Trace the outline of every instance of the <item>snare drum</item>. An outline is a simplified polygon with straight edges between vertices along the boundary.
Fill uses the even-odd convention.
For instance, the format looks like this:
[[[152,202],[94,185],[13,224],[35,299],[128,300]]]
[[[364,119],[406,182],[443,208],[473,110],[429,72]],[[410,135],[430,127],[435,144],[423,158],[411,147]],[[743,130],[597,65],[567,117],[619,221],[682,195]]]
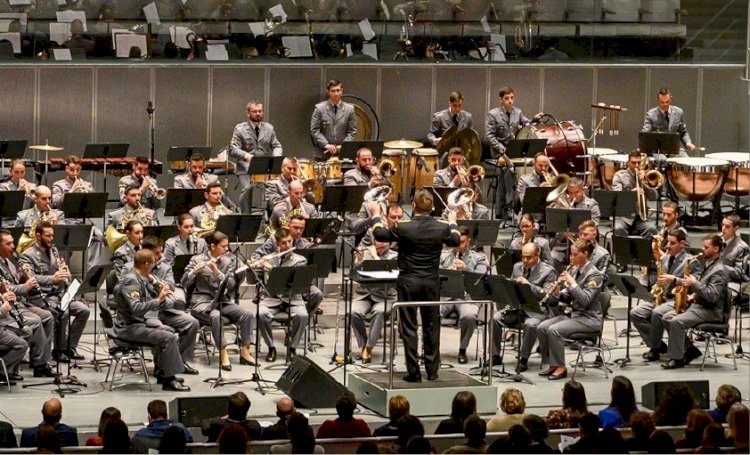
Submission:
[[[433,186],[433,180],[435,172],[438,168],[438,153],[436,149],[426,148],[422,148],[413,150],[409,166],[409,171],[407,177],[406,187],[414,186],[417,189]],[[422,163],[422,167],[417,169],[418,163]]]
[[[724,186],[724,192],[729,195],[734,196],[745,196],[750,195],[750,157],[747,153],[729,152],[723,153],[712,153],[706,154],[706,158],[711,158],[715,159],[726,160],[730,165]]]
[[[608,154],[606,155],[602,155],[598,157],[598,171],[602,188],[611,191],[614,174],[619,170],[626,168],[630,156],[626,154]]]
[[[726,172],[729,166],[729,162],[721,159],[689,157],[673,157],[667,159],[667,177],[671,187],[677,196],[682,199],[695,202],[710,201],[721,190],[726,179]]]
[[[316,203],[322,202],[323,192],[324,188],[319,179],[320,163],[306,159],[297,159],[297,164],[299,169],[298,176],[303,183],[307,181],[313,181],[317,182],[317,186],[313,194]]]
[[[394,202],[398,201],[401,192],[403,175],[402,174],[402,160],[405,152],[401,150],[389,149],[385,149],[383,152],[383,158],[393,162],[395,172],[388,180],[392,186],[392,190],[389,196],[389,201]]]

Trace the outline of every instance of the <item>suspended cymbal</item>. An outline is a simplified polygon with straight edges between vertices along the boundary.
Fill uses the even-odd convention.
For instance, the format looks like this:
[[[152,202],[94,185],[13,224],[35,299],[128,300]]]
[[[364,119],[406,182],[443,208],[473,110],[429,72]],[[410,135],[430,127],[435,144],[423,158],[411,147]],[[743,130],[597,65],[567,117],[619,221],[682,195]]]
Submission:
[[[384,147],[392,149],[413,149],[422,147],[423,143],[415,141],[401,139],[399,140],[389,141],[384,143]]]
[[[64,150],[64,148],[46,144],[44,145],[35,145],[29,146],[29,149],[44,151],[60,151]]]

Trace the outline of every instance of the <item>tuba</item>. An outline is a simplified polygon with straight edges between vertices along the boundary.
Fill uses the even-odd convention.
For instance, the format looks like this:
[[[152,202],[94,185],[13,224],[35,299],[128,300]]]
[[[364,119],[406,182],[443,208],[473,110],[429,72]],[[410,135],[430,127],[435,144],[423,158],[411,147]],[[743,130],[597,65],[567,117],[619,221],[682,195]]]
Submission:
[[[459,188],[448,195],[445,205],[449,212],[456,212],[457,218],[462,219],[471,219],[472,211],[470,205],[475,193],[471,188]]]

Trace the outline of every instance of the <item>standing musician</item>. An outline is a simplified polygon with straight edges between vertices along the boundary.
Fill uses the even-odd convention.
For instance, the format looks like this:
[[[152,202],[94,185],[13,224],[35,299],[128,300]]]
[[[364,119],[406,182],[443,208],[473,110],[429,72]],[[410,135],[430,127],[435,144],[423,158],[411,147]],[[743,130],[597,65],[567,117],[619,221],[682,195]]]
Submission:
[[[440,262],[440,268],[485,274],[488,269],[487,259],[485,254],[470,249],[471,237],[467,227],[459,227],[460,237],[460,242],[457,247],[445,250],[441,253]],[[458,355],[458,364],[468,364],[466,350],[477,327],[477,316],[480,308],[476,305],[451,303],[447,297],[440,306],[440,318],[445,318],[454,313],[458,314],[460,331],[460,339]],[[470,300],[467,293],[463,299]]]
[[[640,188],[636,188],[636,173],[640,173],[640,166],[642,159],[640,152],[634,151],[629,154],[627,168],[618,171],[614,174],[612,186],[612,191],[630,191],[643,192],[649,200],[655,200],[658,196],[658,190],[650,188],[641,184]],[[614,227],[614,234],[619,236],[636,235],[650,239],[656,231],[655,226],[649,220],[642,220],[637,209],[634,217],[617,217]]]
[[[210,318],[211,331],[214,342],[219,344],[221,368],[226,371],[232,371],[226,347],[227,343],[221,330],[223,317],[239,327],[239,337],[242,344],[240,350],[240,364],[253,366],[257,363],[250,352],[250,345],[253,340],[252,334],[254,315],[250,309],[241,306],[232,299],[245,276],[244,272],[238,274],[233,271],[235,267],[235,259],[233,253],[228,253],[229,241],[226,235],[217,230],[204,237],[209,247],[207,252],[192,257],[181,280],[182,287],[190,296],[189,304],[194,311]],[[223,295],[216,295],[223,280],[227,280]]]
[[[557,278],[557,274],[552,266],[540,260],[540,250],[537,244],[531,242],[524,245],[521,251],[521,261],[515,264],[510,278],[519,283],[528,284],[536,297],[540,300]],[[521,311],[520,315],[523,322],[523,338],[521,344],[520,360],[515,371],[520,372],[528,370],[528,361],[537,338],[537,329],[540,323],[553,316],[552,311],[549,307],[543,307],[544,313],[538,313]],[[492,364],[497,365],[502,364],[503,360],[500,354],[503,335],[502,319],[505,311],[496,311],[493,317]]]
[[[52,192],[52,206],[58,209],[62,209],[64,195],[69,192],[73,193],[78,192],[89,192],[93,191],[93,187],[91,183],[84,180],[80,177],[82,165],[82,159],[76,155],[70,155],[66,157],[66,164],[65,168],[66,178],[57,181],[53,183]]]
[[[54,230],[52,224],[47,221],[41,221],[37,227],[35,234],[35,244],[24,252],[19,259],[20,263],[30,278],[34,277],[38,284],[37,290],[30,293],[27,300],[33,305],[44,308],[48,307],[59,313],[60,301],[66,290],[71,277],[68,267],[54,245]],[[85,358],[76,352],[77,347],[90,313],[87,305],[82,300],[74,300],[69,303],[68,309],[63,313],[59,324],[56,328],[56,352],[52,354],[59,360],[65,362],[72,358],[79,360]],[[70,325],[70,334],[66,333]]]
[[[142,223],[137,220],[131,220],[124,226],[124,233],[127,239],[125,243],[116,249],[113,255],[112,259],[117,277],[119,280],[126,271],[126,266],[133,261],[134,256],[137,251],[141,249],[141,244],[144,234],[144,229]]]
[[[289,358],[296,356],[296,349],[301,340],[309,318],[308,305],[301,294],[292,295],[290,300],[288,293],[277,295],[268,295],[264,293],[260,301],[260,311],[259,329],[268,348],[268,353],[265,361],[272,362],[276,361],[277,354],[272,335],[271,324],[274,316],[282,311],[287,311],[291,320],[291,332],[289,336]],[[263,260],[263,268],[267,273],[275,267],[299,267],[307,265],[306,258],[293,252],[290,252],[280,257]],[[278,252],[282,253],[291,250],[294,241],[291,230],[283,227],[276,230],[274,234]]]
[[[140,191],[140,203],[143,207],[154,210],[160,208],[162,202],[156,196],[155,192],[158,187],[156,180],[149,176],[150,162],[148,158],[144,156],[137,156],[132,166],[133,173],[122,177],[118,183],[121,204],[126,205],[130,205],[127,200],[127,189],[132,186],[137,186]]]
[[[663,343],[662,338],[664,331],[664,325],[662,319],[666,313],[674,310],[674,299],[671,291],[677,286],[683,284],[683,274],[690,255],[685,251],[686,241],[686,235],[683,229],[672,229],[667,234],[667,245],[665,253],[657,248],[652,250],[654,261],[661,261],[662,274],[658,276],[654,286],[660,286],[662,290],[660,299],[664,299],[657,307],[653,301],[642,300],[629,314],[633,325],[637,330],[649,350],[643,354],[643,358],[648,361],[659,361],[660,355],[667,352],[667,346]],[[701,267],[699,261],[694,261],[689,265],[691,275],[695,275],[701,272]]]
[[[684,147],[680,147],[680,156],[688,156],[684,148],[693,151],[697,148],[692,142],[687,130],[684,118],[684,113],[681,108],[671,105],[672,101],[672,94],[668,88],[660,88],[657,94],[658,107],[655,107],[646,112],[642,129],[643,132],[658,132],[674,134],[679,134],[681,143]]]
[[[401,219],[403,218],[404,214],[403,210],[398,203],[391,203],[387,206],[386,213],[386,228],[390,229],[396,226]],[[366,222],[369,227],[367,229],[364,236],[358,246],[363,247],[368,247],[374,244],[375,240],[372,227],[373,222],[372,218],[368,218]],[[398,244],[392,241],[389,248],[394,251],[398,251]],[[354,229],[353,225],[349,226],[353,231]],[[363,213],[361,209],[360,214]]]
[[[34,204],[32,208],[20,211],[17,216],[15,226],[29,228],[36,221],[42,217],[53,222],[55,224],[62,221],[65,217],[62,211],[51,207],[52,194],[50,188],[43,185],[36,186]]]
[[[221,215],[234,213],[232,209],[224,205],[222,201],[224,195],[220,182],[216,181],[204,187],[203,192],[206,203],[196,206],[190,209],[189,213],[193,218],[196,224],[202,229],[213,229],[209,226],[204,226],[204,223],[207,221],[215,227],[216,222]],[[210,220],[205,220],[206,216]]]
[[[502,213],[507,205],[511,203],[515,186],[514,178],[510,167],[510,160],[505,154],[505,150],[510,140],[514,139],[520,129],[533,121],[539,120],[544,114],[540,112],[531,119],[524,116],[521,109],[514,106],[515,99],[514,90],[506,86],[499,89],[499,95],[501,106],[493,109],[486,114],[486,138],[490,145],[493,158],[505,158],[506,166],[499,176],[497,182],[496,213]]]
[[[572,309],[571,316],[561,315],[541,322],[538,327],[538,337],[542,358],[542,364],[549,364],[548,368],[538,374],[546,377],[550,380],[564,379],[568,375],[565,363],[565,351],[564,338],[573,333],[591,332],[596,333],[601,330],[603,321],[600,295],[604,281],[604,277],[590,262],[590,258],[593,251],[593,245],[586,241],[578,239],[571,247],[570,264],[575,267],[571,272],[565,271],[560,274],[557,284],[550,292],[560,302],[568,303]],[[564,285],[566,289],[558,290]]]
[[[270,156],[282,156],[282,147],[276,136],[273,125],[263,121],[264,114],[262,101],[252,100],[246,105],[246,113],[248,121],[237,124],[234,128],[229,151],[229,155],[237,160],[235,167],[235,173],[238,177],[242,190],[240,197],[240,205],[242,213],[250,213],[252,205],[252,187],[248,173],[250,162],[253,156],[265,157]]]
[[[533,173],[521,175],[518,179],[516,190],[516,206],[521,209],[522,207],[526,189],[530,187],[539,187],[546,182],[545,176],[548,175],[550,167],[550,162],[548,156],[543,152],[539,152],[534,156],[533,163]]]
[[[730,282],[729,287],[735,295],[739,290],[739,286],[741,282],[748,283],[748,278],[744,270],[745,265],[750,251],[750,247],[742,240],[738,234],[741,220],[739,216],[735,214],[729,214],[724,217],[721,223],[721,236],[724,243],[721,253],[721,259],[726,268]]]
[[[399,301],[439,301],[439,265],[442,246],[457,247],[460,242],[460,234],[457,228],[455,213],[450,214],[448,224],[436,220],[429,215],[434,208],[432,195],[425,189],[416,192],[412,206],[414,215],[411,220],[405,220],[390,228],[385,228],[380,217],[380,205],[374,202],[370,203],[370,210],[374,219],[373,234],[377,241],[398,242],[398,261],[400,273],[397,282]],[[404,344],[406,363],[408,373],[403,377],[406,382],[421,382],[417,353],[417,311],[421,314],[423,326],[423,336],[424,362],[428,380],[437,380],[440,363],[440,323],[439,308],[432,306],[420,306],[418,310],[416,307],[402,307],[400,312],[401,332]]]
[[[176,256],[189,254],[193,255],[206,253],[208,247],[205,240],[194,235],[195,222],[192,216],[188,212],[177,216],[177,222],[178,234],[165,242],[164,255],[163,261],[173,266]]]
[[[158,224],[155,211],[142,205],[141,204],[142,197],[141,192],[141,187],[136,185],[132,185],[123,190],[123,199],[124,205],[120,208],[112,211],[108,213],[108,217],[107,226],[113,226],[117,229],[123,229],[124,225],[123,221],[126,219],[137,219],[146,226],[153,226]]]
[[[209,183],[218,182],[218,177],[213,174],[206,174],[205,169],[206,165],[204,156],[200,154],[194,154],[189,157],[189,165],[186,173],[174,176],[173,188],[184,189],[204,189]]]
[[[592,220],[586,220],[580,224],[578,228],[579,238],[589,242],[595,247],[590,258],[591,263],[601,274],[605,275],[605,283],[609,271],[609,267],[611,260],[611,256],[608,250],[598,243],[598,225]]]
[[[540,252],[540,256],[541,260],[553,266],[553,261],[549,241],[545,238],[537,235],[535,231],[535,221],[532,214],[527,214],[522,215],[519,221],[519,226],[521,233],[521,237],[516,237],[511,241],[509,249],[514,250],[521,250],[523,246],[529,243],[533,243],[537,245]]]
[[[357,131],[357,127],[354,106],[341,100],[343,93],[343,86],[340,81],[333,79],[328,81],[326,89],[327,100],[316,104],[311,117],[310,132],[312,140],[316,148],[314,156],[316,160],[320,161],[336,156],[340,151],[342,141],[353,141]]]
[[[9,167],[10,179],[0,184],[0,191],[24,191],[26,194],[24,201],[23,208],[26,209],[31,208],[34,202],[34,191],[35,185],[24,178],[26,173],[26,167],[24,161],[21,159],[13,159]]]
[[[298,174],[299,170],[296,158],[292,157],[286,157],[282,160],[281,175],[277,178],[266,182],[266,188],[265,193],[269,210],[272,210],[275,205],[282,201],[288,196],[289,186],[292,181],[298,179]]]
[[[318,212],[315,206],[304,200],[305,192],[303,185],[298,179],[289,184],[289,190],[288,197],[277,204],[274,208],[269,221],[269,225],[273,229],[277,229],[284,226],[287,220],[294,214],[299,213],[305,218],[313,218],[318,217]]]
[[[447,109],[433,113],[431,123],[427,137],[429,144],[433,147],[437,147],[444,133],[452,126],[456,126],[457,131],[467,128],[473,128],[472,114],[463,110],[464,98],[460,92],[454,91],[449,94],[449,105]]]
[[[178,337],[173,330],[154,319],[146,319],[146,312],[160,310],[165,306],[171,293],[169,286],[161,286],[156,296],[149,291],[149,286],[153,280],[152,271],[155,261],[153,252],[144,249],[135,253],[133,269],[124,275],[115,288],[115,296],[117,308],[114,330],[117,337],[127,341],[144,342],[153,346],[155,367],[154,374],[161,383],[163,390],[186,392],[190,391],[189,387],[184,385],[176,375],[185,371],[185,364],[178,349]]]
[[[371,284],[369,285],[358,285],[355,289],[355,293],[351,311],[351,328],[357,341],[360,352],[359,357],[364,365],[371,362],[372,352],[383,330],[385,314],[389,310],[386,306],[386,301],[391,304],[397,300],[396,288],[388,284]],[[355,266],[359,266],[363,261],[380,260],[394,260],[397,256],[397,252],[391,250],[388,242],[375,241],[374,245],[362,248],[360,253],[355,257]],[[368,313],[370,316],[370,331],[368,336],[366,328],[366,320]]]
[[[448,165],[444,168],[436,171],[433,178],[433,187],[463,187],[464,180],[459,173],[459,167],[463,167],[464,174],[466,170],[464,166],[465,158],[463,150],[459,147],[453,147],[448,152]],[[468,176],[466,176],[466,180],[468,180]]]
[[[371,188],[389,183],[379,172],[373,172],[374,161],[372,152],[369,148],[363,147],[357,151],[355,163],[357,165],[352,169],[348,170],[343,177],[343,185],[367,185]]]
[[[720,323],[723,319],[723,311],[726,300],[728,273],[720,257],[723,245],[721,237],[717,235],[709,235],[703,238],[702,248],[704,263],[704,267],[700,276],[690,275],[684,278],[681,283],[693,293],[687,299],[689,306],[685,311],[679,314],[673,310],[664,315],[661,322],[668,332],[668,349],[667,353],[670,360],[666,363],[661,368],[670,369],[682,368],[703,354],[691,342],[686,335],[688,329],[704,323]]]

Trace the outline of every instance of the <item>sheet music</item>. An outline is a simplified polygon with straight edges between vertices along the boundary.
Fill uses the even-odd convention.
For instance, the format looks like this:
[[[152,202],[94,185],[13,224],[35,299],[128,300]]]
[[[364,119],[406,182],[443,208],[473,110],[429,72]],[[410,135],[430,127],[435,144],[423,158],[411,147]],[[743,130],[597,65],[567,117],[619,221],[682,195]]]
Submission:
[[[279,22],[283,23],[287,21],[287,15],[283,8],[282,4],[277,4],[269,9],[268,12],[272,14],[273,17],[281,17],[281,21]]]
[[[19,54],[21,53],[21,40],[20,33],[0,33],[0,41],[5,40],[11,41],[14,53]]]
[[[143,7],[143,10],[146,17],[148,23],[154,23],[159,24],[161,23],[158,11],[155,3],[153,2]]]
[[[187,40],[187,36],[190,32],[190,29],[188,27],[178,26],[169,26],[170,39],[178,48],[185,49],[189,49],[190,46]]]
[[[87,25],[87,21],[85,11],[64,10],[66,11],[59,11],[56,13],[57,21],[60,22],[66,22],[70,23],[74,21],[72,20],[79,19],[82,23],[84,31],[88,31]]]
[[[0,18],[6,19],[15,19],[19,20],[23,30],[21,31],[25,31],[28,23],[28,17],[27,13],[0,13]]]
[[[399,270],[394,270],[392,271],[358,271],[358,274],[364,277],[368,277],[370,278],[387,280],[390,279],[397,279],[399,275]]]
[[[250,29],[254,36],[260,36],[265,35],[266,31],[266,27],[265,22],[249,22],[248,25]]]
[[[70,23],[60,22],[49,22],[50,36],[50,40],[56,42],[61,45],[67,41],[72,35],[70,31]]]
[[[52,49],[54,60],[59,61],[71,61],[72,59],[70,49]]]
[[[119,34],[123,34],[132,33],[130,30],[122,28],[112,28],[111,33],[113,46],[116,51],[117,47],[117,43],[116,36]]]
[[[15,20],[13,19],[4,19],[0,18],[0,32],[7,32],[11,23]]]
[[[74,278],[63,295],[60,301],[60,310],[64,312],[68,310],[70,304],[73,300],[79,289],[81,285],[81,282]]]
[[[208,44],[207,47],[205,56],[206,60],[213,61],[228,61],[229,59],[228,52],[225,44]]]
[[[121,58],[125,58],[129,57],[131,47],[138,47],[140,50],[140,57],[143,57],[147,55],[147,45],[146,36],[137,34],[127,33],[120,33],[115,35],[116,51],[116,57]]]
[[[358,23],[361,32],[365,41],[368,41],[375,37],[376,35],[368,19],[366,18]]]
[[[312,50],[310,43],[309,36],[305,35],[303,36],[282,36],[282,42],[283,46],[289,49],[290,52],[289,57],[313,57]]]

